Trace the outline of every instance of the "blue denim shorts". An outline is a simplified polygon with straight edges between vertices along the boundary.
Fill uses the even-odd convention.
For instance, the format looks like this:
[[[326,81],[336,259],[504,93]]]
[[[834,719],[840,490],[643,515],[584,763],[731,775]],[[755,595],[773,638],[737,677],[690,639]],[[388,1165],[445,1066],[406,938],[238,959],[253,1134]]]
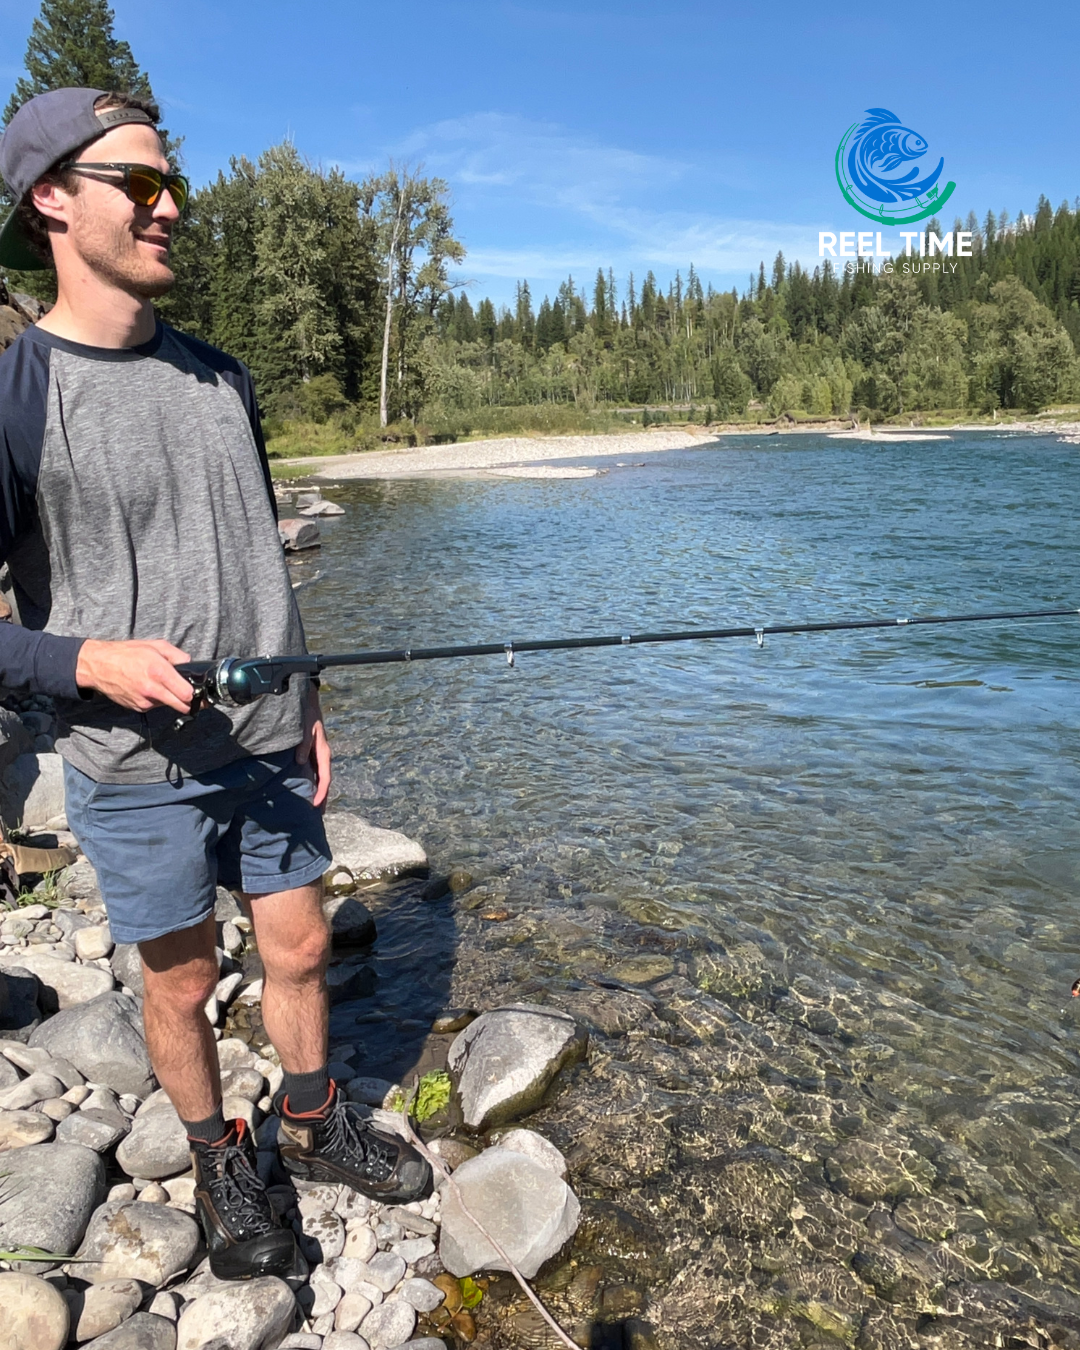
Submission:
[[[205,775],[151,784],[98,783],[66,762],[64,768],[68,823],[97,874],[115,942],[142,942],[193,926],[214,911],[216,885],[260,895],[296,888],[316,882],[332,863],[321,814],[312,804],[314,785],[310,765],[296,763],[294,748],[261,757],[246,757]]]

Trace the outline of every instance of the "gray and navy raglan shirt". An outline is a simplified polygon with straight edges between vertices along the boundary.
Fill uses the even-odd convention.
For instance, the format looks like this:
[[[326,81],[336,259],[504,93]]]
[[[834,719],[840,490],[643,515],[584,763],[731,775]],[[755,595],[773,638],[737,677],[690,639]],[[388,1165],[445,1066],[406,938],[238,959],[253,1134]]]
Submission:
[[[244,365],[206,344],[160,324],[152,340],[139,348],[103,349],[73,343],[31,326],[0,357],[0,560],[8,562],[23,627],[0,622],[0,684],[9,689],[53,696],[62,727],[55,747],[71,764],[98,782],[162,782],[176,772],[203,774],[242,757],[288,749],[301,741],[304,680],[283,697],[267,697],[239,710],[209,709],[178,730],[176,712],[161,707],[142,715],[77,689],[75,668],[82,639],[166,639],[196,659],[303,653],[304,636],[276,526],[276,511],[252,381]]]

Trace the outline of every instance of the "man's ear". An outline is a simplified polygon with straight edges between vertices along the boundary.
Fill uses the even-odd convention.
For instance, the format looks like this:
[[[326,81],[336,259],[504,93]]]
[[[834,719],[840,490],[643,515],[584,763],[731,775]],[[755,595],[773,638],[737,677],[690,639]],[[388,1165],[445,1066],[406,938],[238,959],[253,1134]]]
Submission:
[[[31,187],[31,198],[36,209],[46,218],[66,223],[72,199],[71,195],[58,185],[47,181],[42,181]]]

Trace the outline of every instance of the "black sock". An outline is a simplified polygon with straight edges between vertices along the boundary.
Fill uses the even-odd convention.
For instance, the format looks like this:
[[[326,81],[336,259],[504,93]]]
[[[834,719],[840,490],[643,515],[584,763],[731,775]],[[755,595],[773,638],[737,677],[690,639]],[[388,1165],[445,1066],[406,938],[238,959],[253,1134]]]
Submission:
[[[223,1105],[219,1103],[214,1113],[205,1119],[198,1121],[182,1121],[189,1138],[212,1144],[220,1142],[233,1128],[232,1122],[226,1123],[223,1113]]]
[[[318,1111],[327,1104],[330,1093],[330,1083],[327,1064],[312,1072],[297,1074],[284,1072],[282,1083],[283,1099],[287,1104],[287,1112],[291,1115],[299,1115]]]

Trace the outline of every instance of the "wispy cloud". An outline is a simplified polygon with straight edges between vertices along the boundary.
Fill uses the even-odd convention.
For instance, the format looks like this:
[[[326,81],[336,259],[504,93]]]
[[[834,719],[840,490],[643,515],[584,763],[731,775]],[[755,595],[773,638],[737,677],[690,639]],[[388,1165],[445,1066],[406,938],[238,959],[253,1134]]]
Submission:
[[[756,168],[734,154],[715,153],[706,164],[690,158],[649,154],[576,133],[556,123],[486,111],[422,126],[385,148],[383,157],[417,164],[449,181],[460,215],[470,220],[469,254],[461,278],[524,279],[550,284],[571,274],[584,281],[600,266],[641,273],[651,268],[666,274],[692,263],[705,275],[741,278],[780,251],[809,262],[819,225],[740,218],[732,206],[752,196]],[[347,173],[368,173],[379,167],[376,160],[339,164]]]

